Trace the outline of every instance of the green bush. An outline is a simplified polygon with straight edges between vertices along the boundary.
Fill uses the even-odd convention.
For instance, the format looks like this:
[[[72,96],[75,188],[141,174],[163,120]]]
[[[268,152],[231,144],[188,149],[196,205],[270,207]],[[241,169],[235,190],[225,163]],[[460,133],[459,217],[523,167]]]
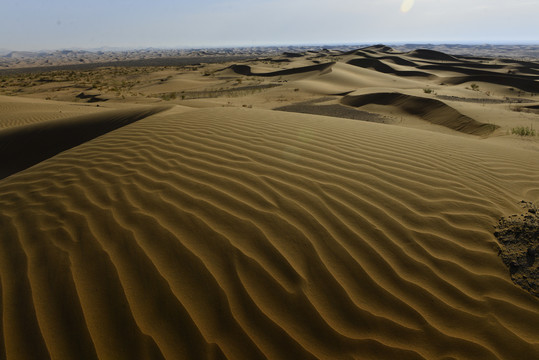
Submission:
[[[536,134],[535,128],[534,130],[533,127],[516,127],[512,129],[512,134],[515,134],[521,136],[535,136]]]

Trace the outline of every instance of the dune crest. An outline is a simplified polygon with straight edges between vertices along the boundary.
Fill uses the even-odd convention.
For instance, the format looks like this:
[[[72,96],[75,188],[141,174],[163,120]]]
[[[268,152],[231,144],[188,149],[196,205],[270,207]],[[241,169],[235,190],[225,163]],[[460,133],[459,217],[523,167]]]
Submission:
[[[0,130],[0,175],[0,179],[4,178],[64,151],[99,136],[169,108],[165,106],[129,110],[109,111],[69,118],[65,118],[33,123],[28,125],[9,128]]]
[[[249,76],[255,76],[268,77],[290,75],[300,74],[305,73],[317,71],[318,72],[322,72],[330,70],[330,68],[336,63],[332,62],[325,63],[319,64],[300,67],[281,70],[269,72],[252,72],[251,67],[247,65],[233,65],[229,68],[238,74]]]

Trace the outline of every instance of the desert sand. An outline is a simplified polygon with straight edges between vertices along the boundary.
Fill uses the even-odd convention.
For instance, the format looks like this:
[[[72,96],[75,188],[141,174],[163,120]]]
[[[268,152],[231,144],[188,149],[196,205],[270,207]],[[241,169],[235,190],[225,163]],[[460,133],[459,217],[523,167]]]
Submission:
[[[520,359],[539,359],[539,297],[512,280],[512,273],[500,257],[503,247],[494,234],[498,219],[524,212],[520,201],[539,203],[539,97],[539,62],[453,55],[425,49],[401,52],[382,45],[350,51],[322,50],[222,63],[163,66],[99,67],[78,71],[68,70],[0,75],[0,359]]]

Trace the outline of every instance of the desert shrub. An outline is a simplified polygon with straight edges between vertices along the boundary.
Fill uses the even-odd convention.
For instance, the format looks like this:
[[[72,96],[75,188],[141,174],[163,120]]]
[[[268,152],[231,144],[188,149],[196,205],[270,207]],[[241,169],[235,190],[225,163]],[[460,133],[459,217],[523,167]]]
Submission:
[[[176,93],[174,92],[170,92],[172,93],[167,93],[163,94],[160,96],[162,100],[168,101],[176,99]]]
[[[424,93],[429,94],[433,92],[433,90],[429,88],[425,88],[423,89]]]
[[[476,84],[474,83],[470,85],[472,90],[477,91],[479,90],[479,86]]]
[[[516,127],[512,129],[512,134],[515,134],[521,136],[535,136],[536,134],[535,128],[534,130],[533,127]]]

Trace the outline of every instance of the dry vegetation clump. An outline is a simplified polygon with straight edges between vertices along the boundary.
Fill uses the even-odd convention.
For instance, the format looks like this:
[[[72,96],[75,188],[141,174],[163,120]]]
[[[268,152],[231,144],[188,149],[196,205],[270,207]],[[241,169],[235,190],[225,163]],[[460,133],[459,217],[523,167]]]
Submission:
[[[535,136],[536,134],[535,128],[534,130],[533,127],[516,127],[512,129],[512,134],[515,134],[521,136]]]
[[[89,70],[59,70],[36,73],[23,73],[4,75],[0,76],[0,94],[5,95],[15,95],[23,92],[29,94],[43,92],[52,92],[64,90],[71,87],[88,90],[93,89],[106,93],[112,93],[118,95],[127,94],[144,81],[148,81],[147,76],[161,72],[175,70],[179,71],[183,69],[178,67],[103,67]]]
[[[211,89],[200,91],[193,91],[171,92],[159,94],[153,94],[152,96],[160,98],[167,101],[176,99],[177,98],[181,98],[182,100],[191,99],[216,98],[221,97],[240,97],[255,94],[276,87],[282,86],[282,84],[262,84],[260,85],[252,85],[240,87],[226,88],[221,88],[213,90]]]
[[[521,204],[525,212],[521,214],[517,214],[506,217],[502,217],[497,224],[494,234],[500,243],[501,247],[499,253],[504,264],[508,267],[512,279],[514,283],[536,296],[539,297],[539,210],[535,204],[522,200]]]

